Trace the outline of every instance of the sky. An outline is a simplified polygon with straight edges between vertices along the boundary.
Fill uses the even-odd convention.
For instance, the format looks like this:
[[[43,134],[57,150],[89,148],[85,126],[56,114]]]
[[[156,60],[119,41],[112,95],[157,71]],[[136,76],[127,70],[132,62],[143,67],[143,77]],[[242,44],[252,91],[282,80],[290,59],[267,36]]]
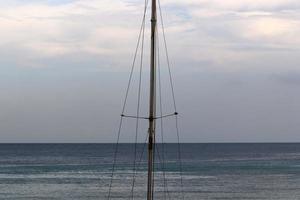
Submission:
[[[143,12],[144,0],[0,0],[0,142],[115,142],[122,105]],[[161,0],[164,22],[179,115],[180,138],[182,142],[300,142],[300,0],[294,0]],[[162,76],[165,87],[163,104],[165,113],[172,113],[170,94],[167,78],[166,62],[162,60]],[[121,138],[122,142],[134,142],[134,121],[127,120]],[[142,103],[141,115],[147,115],[147,83],[148,79],[146,67],[143,73]],[[150,16],[147,14],[144,65],[149,66],[149,26]],[[135,113],[136,90],[133,86],[126,112]],[[165,128],[165,142],[176,142],[176,136],[172,128]],[[147,132],[147,122],[141,122],[138,140],[143,142]],[[166,119],[165,126],[175,126],[171,119]],[[138,82],[134,78],[133,85]]]

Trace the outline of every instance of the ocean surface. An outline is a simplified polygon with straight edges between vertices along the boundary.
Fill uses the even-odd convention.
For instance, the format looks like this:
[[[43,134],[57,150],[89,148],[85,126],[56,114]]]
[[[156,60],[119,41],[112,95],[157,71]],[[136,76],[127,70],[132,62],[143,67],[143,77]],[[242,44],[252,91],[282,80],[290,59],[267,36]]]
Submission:
[[[177,144],[158,145],[156,155],[155,174],[155,199],[170,199],[174,200],[181,199],[191,200],[208,199],[237,199],[241,200],[250,199],[265,199],[300,200],[300,144],[261,144],[181,144],[182,174],[180,168]],[[106,199],[108,192],[111,176],[111,169],[114,156],[115,144],[0,144],[0,199],[25,200],[74,200],[78,199],[87,200]],[[133,191],[134,199],[146,199],[146,151],[143,144],[138,144],[137,148],[135,174],[133,170],[134,156],[134,144],[120,144],[111,191],[111,199],[130,199]],[[134,186],[132,191],[133,177],[135,177]]]

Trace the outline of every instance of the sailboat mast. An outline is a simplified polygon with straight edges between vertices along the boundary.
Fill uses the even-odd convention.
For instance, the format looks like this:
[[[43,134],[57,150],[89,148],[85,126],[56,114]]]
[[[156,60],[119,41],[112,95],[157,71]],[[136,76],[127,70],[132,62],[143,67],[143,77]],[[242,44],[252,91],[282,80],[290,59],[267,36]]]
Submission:
[[[154,188],[153,183],[153,178],[154,158],[154,154],[155,132],[155,126],[156,104],[156,83],[155,85],[156,79],[156,24],[157,20],[156,7],[156,0],[152,0],[151,29],[151,44],[150,77],[150,90],[149,111],[149,127],[148,132],[149,130],[148,147],[148,177],[147,196],[147,200],[153,200],[153,190]]]

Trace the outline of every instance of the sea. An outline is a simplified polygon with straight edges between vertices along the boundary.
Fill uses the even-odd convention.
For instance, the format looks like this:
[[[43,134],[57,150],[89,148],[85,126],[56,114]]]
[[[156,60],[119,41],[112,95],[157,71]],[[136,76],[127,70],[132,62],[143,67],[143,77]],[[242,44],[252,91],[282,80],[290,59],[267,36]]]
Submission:
[[[252,200],[272,200],[276,199],[287,200],[300,200],[300,144],[294,143],[227,143],[185,144],[157,144],[155,153],[154,178],[154,199],[191,200],[211,199],[220,200],[225,199]],[[117,152],[115,144],[0,144],[0,199],[23,200],[91,200],[108,199],[108,193],[110,189],[110,199],[146,199],[147,183],[147,144],[119,144]],[[115,166],[112,174],[113,162]]]

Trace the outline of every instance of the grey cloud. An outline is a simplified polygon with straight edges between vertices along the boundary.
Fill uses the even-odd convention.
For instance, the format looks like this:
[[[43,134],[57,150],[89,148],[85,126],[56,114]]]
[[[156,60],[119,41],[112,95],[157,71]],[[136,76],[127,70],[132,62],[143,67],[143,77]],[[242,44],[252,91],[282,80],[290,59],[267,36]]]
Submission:
[[[3,43],[0,47],[0,78],[0,137],[3,142],[114,142],[116,129],[133,54],[141,13],[137,11],[142,5],[136,1],[125,2],[134,12],[124,10],[119,14],[120,7],[115,13],[112,8],[103,16],[94,9],[82,15],[69,15],[61,17],[51,16],[34,16],[31,20],[37,21],[32,32],[26,29],[21,33],[29,36],[20,39],[8,32],[6,37],[12,41]],[[208,9],[208,5],[201,4],[202,8],[196,6],[192,7],[187,2],[181,1],[185,8],[170,6],[165,9],[167,38],[174,79],[175,90],[179,109],[182,141],[189,142],[269,142],[299,141],[300,97],[298,88],[300,81],[299,64],[299,51],[290,43],[285,42],[274,44],[264,40],[251,40],[241,36],[241,31],[249,18],[258,19],[263,16],[244,16],[246,8],[233,11],[216,10],[219,16],[197,16],[191,11]],[[248,8],[252,11],[271,9],[271,17],[298,20],[298,16],[293,12],[283,14],[282,10],[289,10],[284,5],[280,8]],[[146,50],[143,81],[143,113],[147,112],[148,71],[149,61],[148,51]],[[168,78],[165,73],[163,77],[166,112],[170,110],[170,101]],[[130,91],[129,112],[135,112],[136,93],[134,89]],[[132,130],[129,123],[122,141],[131,141]],[[165,131],[167,140],[174,141],[173,129]],[[39,28],[41,22],[51,26],[40,32],[43,27]],[[140,134],[147,134],[147,128],[142,125]],[[162,60],[162,72],[166,72],[166,62]],[[60,47],[66,47],[68,51],[59,52]],[[145,49],[149,47],[149,38],[145,42]],[[290,41],[297,43],[295,37],[290,37]],[[87,50],[82,47],[94,47]],[[51,30],[59,31],[51,34]],[[101,1],[96,5],[101,7]],[[135,74],[134,78],[135,84],[137,79]],[[17,27],[21,24],[13,24]]]
[[[299,71],[295,71],[293,72],[286,72],[279,74],[274,74],[272,77],[272,79],[278,80],[282,82],[282,83],[296,85],[300,85],[300,73]]]

